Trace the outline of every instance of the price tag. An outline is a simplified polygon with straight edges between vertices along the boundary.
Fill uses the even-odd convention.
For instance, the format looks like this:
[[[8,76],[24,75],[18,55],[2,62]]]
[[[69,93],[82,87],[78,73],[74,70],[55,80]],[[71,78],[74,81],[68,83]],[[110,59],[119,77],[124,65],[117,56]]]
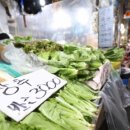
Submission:
[[[111,63],[108,61],[98,69],[100,70],[96,72],[95,76],[92,81],[88,81],[87,84],[92,88],[95,90],[100,90],[102,86],[103,86],[111,72]]]
[[[46,100],[53,94],[67,83],[68,82],[48,72],[43,69],[42,69],[35,72],[22,76],[6,82],[1,83],[0,86],[0,110],[16,121],[18,121],[17,122],[21,120],[31,112],[35,109],[42,103]]]
[[[107,81],[106,80],[110,74],[111,70],[111,63],[110,62],[106,62],[100,69],[101,73],[101,77],[100,80],[101,85],[105,85],[103,84]]]
[[[95,82],[98,84],[98,87],[96,88],[101,89],[102,85],[103,86],[107,79],[110,74],[111,70],[111,63],[109,61],[104,64],[104,65],[99,68],[99,72],[97,72],[97,74],[93,80]]]

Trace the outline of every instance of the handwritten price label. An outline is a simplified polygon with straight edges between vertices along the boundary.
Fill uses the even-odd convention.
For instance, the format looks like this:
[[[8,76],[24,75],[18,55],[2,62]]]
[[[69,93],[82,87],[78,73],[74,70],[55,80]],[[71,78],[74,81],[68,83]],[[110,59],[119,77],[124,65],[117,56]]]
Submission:
[[[1,83],[0,86],[0,110],[16,121],[20,121],[21,120],[36,108],[42,103],[46,100],[53,94],[67,83],[66,81],[42,69],[43,70],[39,70],[30,74],[25,75],[6,82]]]

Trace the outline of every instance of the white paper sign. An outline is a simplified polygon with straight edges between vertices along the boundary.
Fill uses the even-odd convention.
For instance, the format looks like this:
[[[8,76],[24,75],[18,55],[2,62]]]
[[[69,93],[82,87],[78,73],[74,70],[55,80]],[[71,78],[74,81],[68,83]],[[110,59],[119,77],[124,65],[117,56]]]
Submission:
[[[113,46],[114,36],[114,15],[113,6],[108,6],[110,7],[107,7],[99,9],[99,47],[111,47]]]
[[[103,66],[100,67],[100,71],[98,72],[96,76],[93,80],[94,81],[98,84],[98,87],[99,89],[103,86],[107,79],[110,74],[111,70],[111,63],[110,62],[106,62]]]
[[[87,82],[88,85],[95,90],[100,90],[102,86],[103,86],[111,72],[112,67],[111,69],[111,64],[108,60],[106,63],[99,68],[99,71],[97,71],[94,78],[93,79],[93,80]]]
[[[16,121],[18,121],[22,120],[22,119],[36,108],[53,94],[67,83],[68,82],[42,69],[35,72],[22,76],[6,82],[1,83],[0,86],[0,110]]]

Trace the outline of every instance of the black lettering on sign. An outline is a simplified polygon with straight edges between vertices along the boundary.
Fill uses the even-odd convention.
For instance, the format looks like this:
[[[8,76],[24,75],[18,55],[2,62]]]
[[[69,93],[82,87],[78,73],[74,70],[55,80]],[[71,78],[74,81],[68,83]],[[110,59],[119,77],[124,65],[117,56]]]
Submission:
[[[51,79],[53,80],[47,82],[43,84],[37,85],[37,88],[34,88],[29,91],[30,92],[34,92],[34,93],[36,96],[37,94],[36,99],[40,99],[46,96],[48,90],[56,88],[58,84],[59,85],[61,83],[60,79],[56,78]]]
[[[0,84],[0,89],[3,89],[9,87],[8,84]]]
[[[0,84],[0,89],[4,89],[3,92],[4,95],[12,95],[16,94],[19,90],[19,87],[15,86],[13,87],[9,87],[9,85],[7,83],[6,85]]]
[[[27,107],[26,104],[27,103],[18,103],[14,101],[9,105],[7,107],[13,111],[21,111],[22,108],[23,110],[24,111],[30,108],[31,107]]]
[[[56,78],[53,78],[52,81],[50,81],[46,82],[46,86],[50,89],[52,89],[57,88],[55,87],[61,83],[60,79]]]
[[[31,98],[29,97],[21,97],[21,99],[25,100],[23,101],[28,103],[29,104],[33,104],[37,102],[35,101],[29,101],[27,100]]]
[[[12,80],[18,84],[18,85],[22,85],[26,84],[30,86],[32,86],[29,82],[29,80],[27,79],[21,79],[23,80],[17,79]]]
[[[6,88],[3,92],[4,95],[13,95],[17,93],[19,91],[19,87],[15,86],[16,87],[10,87]]]
[[[37,98],[35,99],[40,99],[44,97],[46,94],[47,93],[45,89],[44,91],[41,87],[42,86],[37,85],[38,87],[39,88],[34,88],[29,91],[30,92],[34,92],[34,94],[39,95],[35,97]],[[42,96],[39,96],[40,94]]]

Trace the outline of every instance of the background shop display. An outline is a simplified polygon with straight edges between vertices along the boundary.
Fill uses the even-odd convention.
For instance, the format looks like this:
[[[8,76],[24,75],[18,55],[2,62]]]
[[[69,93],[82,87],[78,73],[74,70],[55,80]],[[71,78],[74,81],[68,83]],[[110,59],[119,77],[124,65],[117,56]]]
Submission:
[[[23,39],[17,36],[16,40],[10,39],[11,44],[7,39],[5,50],[2,55],[4,55],[5,61],[9,63],[10,62],[14,68],[18,71],[22,73],[29,73],[29,71],[36,71],[32,69],[35,65],[35,69],[38,69],[42,67],[48,69],[52,73],[54,73],[59,76],[68,81],[67,85],[57,93],[54,95],[47,101],[42,104],[42,106],[36,109],[36,113],[32,111],[31,115],[27,116],[22,122],[13,124],[14,121],[10,119],[9,120],[1,114],[2,122],[0,127],[4,130],[11,127],[15,130],[17,127],[27,129],[27,127],[33,129],[33,127],[39,128],[40,127],[46,129],[54,128],[64,129],[68,129],[68,130],[72,128],[76,130],[83,129],[93,129],[95,126],[92,121],[92,120],[97,118],[95,114],[99,114],[97,106],[93,101],[98,98],[98,92],[91,89],[84,83],[79,81],[82,80],[82,82],[94,74],[88,73],[83,73],[82,69],[87,72],[87,59],[91,54],[93,58],[89,59],[89,60],[93,61],[93,59],[96,55],[93,54],[94,53],[98,53],[98,51],[94,50],[91,53],[91,48],[87,48],[79,47],[75,45],[68,45],[62,46],[54,42],[43,40],[42,42],[34,40],[31,47],[29,43],[24,44],[23,40],[27,41],[27,38]],[[103,57],[103,55],[99,51],[99,60],[99,61],[93,64],[92,68],[94,68],[93,72],[99,68],[97,67],[103,64],[99,62]],[[42,59],[42,63],[35,58],[33,60],[29,54],[30,51],[33,50],[35,54],[40,56]],[[16,46],[20,45],[25,46],[24,50],[29,53],[27,54],[20,49],[15,48],[12,43]],[[45,123],[49,123],[45,126],[36,124],[37,120],[40,120]],[[66,64],[61,64],[65,57],[68,59],[66,66],[63,66]],[[37,119],[35,118],[35,124],[31,125],[30,124],[34,118],[34,115]],[[80,79],[79,74],[85,77]],[[19,66],[19,61],[24,64]],[[32,64],[29,64],[28,60],[32,62]],[[75,55],[72,53],[75,49]],[[46,60],[50,60],[50,62],[45,62]],[[80,54],[84,57],[80,58]],[[20,44],[20,39],[23,43]],[[51,112],[55,114],[52,116]],[[19,43],[15,42],[19,40]],[[50,56],[48,53],[50,50]],[[69,54],[72,57],[68,57]],[[8,124],[6,128],[5,124]],[[53,55],[57,53],[58,55]],[[19,110],[18,108],[14,110]],[[87,52],[86,54],[85,56],[85,52]],[[48,57],[52,57],[51,59]],[[42,117],[39,119],[38,117]],[[48,122],[45,120],[49,120]],[[28,71],[27,66],[29,69]],[[42,47],[39,46],[42,45]],[[44,53],[44,55],[41,54]],[[51,54],[52,51],[52,56]],[[42,57],[45,56],[47,57]],[[68,63],[69,60],[69,65]],[[55,68],[55,73],[54,71]],[[15,107],[16,108],[19,106]]]

